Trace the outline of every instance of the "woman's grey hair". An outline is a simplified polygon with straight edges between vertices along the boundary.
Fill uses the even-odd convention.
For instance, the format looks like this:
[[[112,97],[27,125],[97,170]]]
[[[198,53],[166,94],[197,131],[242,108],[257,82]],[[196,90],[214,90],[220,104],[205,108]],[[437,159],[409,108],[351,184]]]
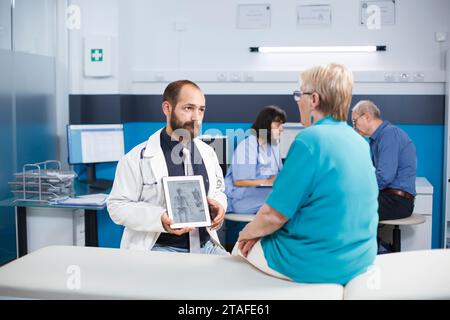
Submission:
[[[372,101],[368,100],[363,100],[361,101],[360,101],[353,107],[352,111],[356,113],[361,115],[365,113],[371,114],[373,117],[377,119],[381,119],[381,114],[379,109]]]
[[[316,66],[302,72],[300,76],[301,86],[301,90],[304,91],[317,92],[320,98],[317,110],[327,116],[329,116],[338,121],[346,121],[348,117],[348,113],[352,97],[353,81],[353,73],[346,66],[339,64],[331,63],[328,64]]]

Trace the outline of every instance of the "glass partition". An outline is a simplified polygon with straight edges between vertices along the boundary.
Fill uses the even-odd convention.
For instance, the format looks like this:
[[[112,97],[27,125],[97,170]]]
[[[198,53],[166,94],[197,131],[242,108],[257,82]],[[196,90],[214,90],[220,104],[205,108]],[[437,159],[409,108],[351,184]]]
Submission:
[[[56,4],[55,0],[15,0],[14,3],[12,18],[13,32],[13,47],[15,52],[19,52],[47,56],[54,56],[55,51],[56,31]]]
[[[51,159],[56,159],[57,155],[56,121],[55,117],[56,111],[56,66],[55,62],[56,26],[56,0],[0,0],[0,158],[0,201],[12,197],[8,183],[12,178],[13,172],[20,170],[24,164],[38,162]],[[0,206],[0,265],[16,258],[16,236],[15,213],[14,208]]]
[[[11,50],[12,44],[12,36],[11,31],[12,27],[11,25],[12,21],[11,16],[12,7],[11,4],[11,0],[0,0],[0,50]]]

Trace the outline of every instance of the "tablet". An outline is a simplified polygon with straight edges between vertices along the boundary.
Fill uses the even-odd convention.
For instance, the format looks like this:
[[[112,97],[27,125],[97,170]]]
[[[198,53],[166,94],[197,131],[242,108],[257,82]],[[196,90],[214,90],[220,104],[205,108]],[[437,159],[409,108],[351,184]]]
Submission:
[[[168,215],[173,222],[174,223],[169,226],[174,229],[188,227],[203,227],[211,225],[210,213],[207,201],[203,179],[201,175],[196,176],[183,176],[163,177],[162,179]]]

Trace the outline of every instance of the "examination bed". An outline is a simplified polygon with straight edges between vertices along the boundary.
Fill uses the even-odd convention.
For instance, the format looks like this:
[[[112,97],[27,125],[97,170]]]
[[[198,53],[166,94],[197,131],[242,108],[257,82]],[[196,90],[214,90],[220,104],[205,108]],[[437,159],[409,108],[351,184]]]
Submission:
[[[226,300],[283,299],[450,299],[450,251],[446,249],[402,252],[377,256],[374,266],[365,273],[355,278],[345,286],[334,284],[300,284],[274,278],[259,271],[240,257],[191,254],[134,251],[102,248],[67,246],[52,246],[35,251],[0,268],[0,297],[8,298],[55,299],[156,299],[209,300],[222,299]]]

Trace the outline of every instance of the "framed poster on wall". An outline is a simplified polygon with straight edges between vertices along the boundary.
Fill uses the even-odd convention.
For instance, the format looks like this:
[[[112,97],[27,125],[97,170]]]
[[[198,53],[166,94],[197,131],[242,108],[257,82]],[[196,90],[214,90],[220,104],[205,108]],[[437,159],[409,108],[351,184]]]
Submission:
[[[361,0],[360,5],[360,25],[365,26],[369,29],[379,29],[384,26],[391,26],[395,25],[396,21],[396,4],[395,0]]]
[[[271,4],[242,4],[238,6],[237,29],[266,29],[270,28],[271,24]]]
[[[297,27],[308,26],[331,26],[331,22],[332,16],[331,11],[331,5],[301,5],[297,7]]]

